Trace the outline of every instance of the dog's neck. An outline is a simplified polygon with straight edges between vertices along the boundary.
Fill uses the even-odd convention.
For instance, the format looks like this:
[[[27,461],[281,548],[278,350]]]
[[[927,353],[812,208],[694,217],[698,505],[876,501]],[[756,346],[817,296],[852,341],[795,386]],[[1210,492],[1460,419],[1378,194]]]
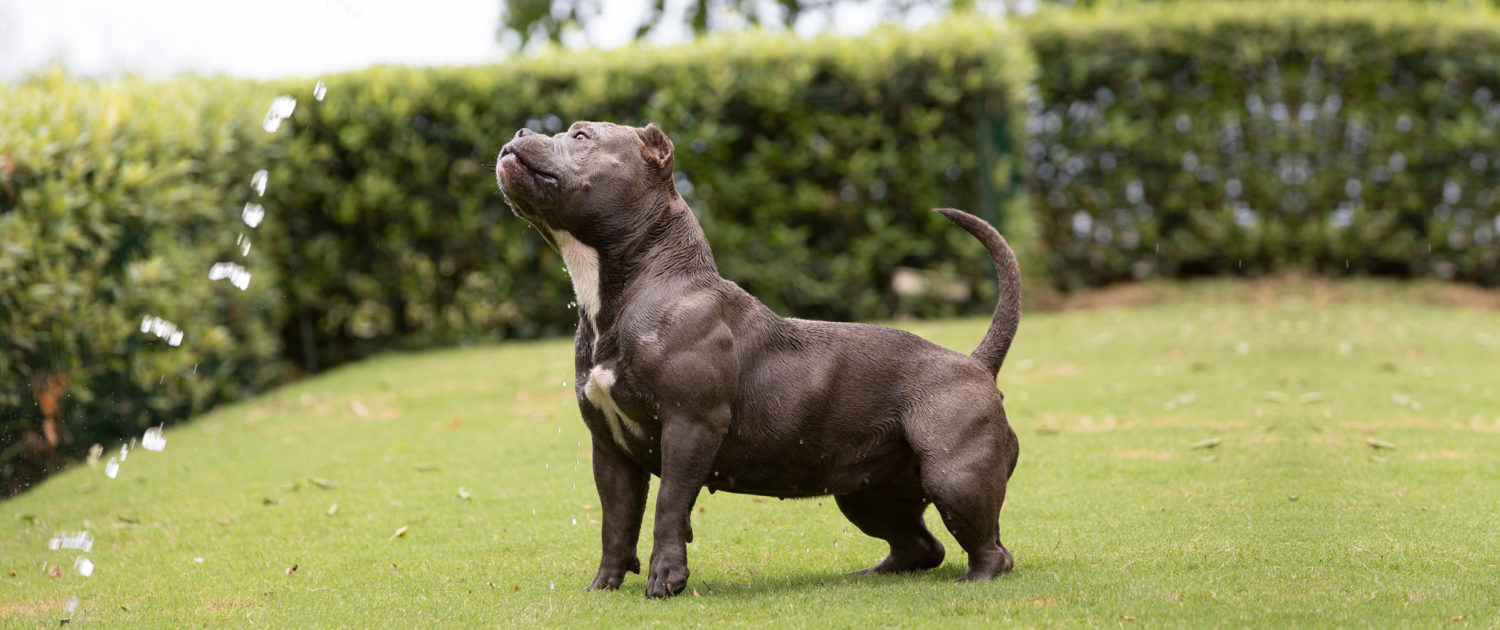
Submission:
[[[596,330],[613,321],[625,288],[637,279],[648,279],[655,283],[706,276],[717,277],[717,269],[707,239],[689,207],[675,191],[643,204],[629,213],[615,215],[640,217],[633,225],[608,227],[615,235],[577,235],[565,230],[552,230],[553,239],[563,257],[572,281],[579,311]],[[618,239],[619,234],[630,235]]]

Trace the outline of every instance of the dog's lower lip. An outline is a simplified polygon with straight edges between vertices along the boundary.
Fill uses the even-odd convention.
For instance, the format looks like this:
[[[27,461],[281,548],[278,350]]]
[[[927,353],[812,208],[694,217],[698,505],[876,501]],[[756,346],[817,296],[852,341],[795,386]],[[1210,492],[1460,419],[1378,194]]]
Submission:
[[[550,173],[534,168],[519,157],[517,153],[513,152],[508,152],[501,157],[500,162],[503,163],[509,159],[515,162],[542,182],[551,185],[556,185],[558,181],[557,177]]]

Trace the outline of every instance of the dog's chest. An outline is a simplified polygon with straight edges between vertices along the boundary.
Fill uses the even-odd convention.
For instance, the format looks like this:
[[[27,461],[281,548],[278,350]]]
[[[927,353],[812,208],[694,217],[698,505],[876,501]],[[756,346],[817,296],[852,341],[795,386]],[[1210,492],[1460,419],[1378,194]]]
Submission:
[[[597,365],[590,369],[582,384],[582,397],[599,410],[611,439],[624,450],[632,453],[644,450],[646,455],[654,455],[659,423],[654,416],[644,418],[643,407],[620,383],[620,374],[612,367]]]

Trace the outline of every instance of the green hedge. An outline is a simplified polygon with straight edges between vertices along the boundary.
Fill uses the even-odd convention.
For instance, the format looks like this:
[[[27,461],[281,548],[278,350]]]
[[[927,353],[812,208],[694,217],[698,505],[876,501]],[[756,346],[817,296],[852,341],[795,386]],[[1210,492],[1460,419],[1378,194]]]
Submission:
[[[311,368],[390,346],[456,342],[475,336],[503,337],[569,333],[576,322],[562,261],[507,208],[494,185],[493,164],[500,147],[523,125],[550,134],[577,120],[603,120],[638,125],[658,121],[675,141],[679,188],[698,212],[724,272],[780,312],[832,319],[876,319],[902,312],[924,316],[987,311],[993,275],[966,235],[927,210],[955,204],[998,219],[998,201],[1019,191],[1020,169],[1012,158],[995,150],[995,139],[1006,140],[1026,66],[1016,41],[996,23],[969,20],[909,34],[889,29],[864,38],[800,41],[787,36],[747,35],[710,39],[689,47],[626,50],[600,54],[556,54],[492,67],[430,70],[379,68],[329,79],[327,101],[298,109],[286,158],[274,160],[270,207],[288,209],[274,221],[285,234],[273,243],[286,285],[288,307],[294,314],[283,340]],[[986,298],[960,303],[902,299],[890,290],[891,273],[900,265],[919,267],[968,286]]]
[[[216,402],[258,389],[276,377],[281,353],[275,327],[280,319],[269,289],[277,284],[274,268],[257,263],[248,292],[206,277],[213,262],[241,258],[235,250],[240,209],[249,196],[250,157],[261,151],[264,133],[252,130],[259,97],[249,85],[226,81],[83,83],[52,73],[0,93],[0,336],[0,483],[15,475],[22,435],[41,426],[41,414],[33,384],[59,374],[67,380],[58,405],[65,451],[75,454],[93,443],[137,435],[148,425],[179,420]],[[140,330],[147,315],[177,323],[185,337],[177,348]]]
[[[1108,11],[1045,14],[1029,22],[1027,31],[1038,66],[1028,137],[1033,203],[1054,282],[1064,287],[1102,284],[1132,277],[1305,270],[1331,274],[1435,275],[1492,285],[1500,283],[1500,226],[1495,203],[1500,177],[1500,20],[1489,10],[1430,4],[1197,3]]]
[[[992,271],[977,243],[927,209],[951,204],[999,219],[999,207],[1019,190],[1020,168],[1006,149],[1027,67],[1017,38],[993,22],[955,21],[914,34],[885,29],[865,38],[801,41],[786,36],[748,35],[711,39],[686,47],[543,56],[492,67],[437,69],[376,68],[328,78],[325,100],[312,99],[312,80],[261,82],[218,80],[89,84],[55,74],[0,93],[0,320],[0,452],[0,471],[9,476],[20,436],[41,424],[31,383],[48,374],[63,373],[70,382],[62,406],[69,454],[187,416],[301,370],[316,370],[384,349],[567,333],[577,321],[561,260],[508,209],[494,184],[494,156],[519,126],[555,132],[577,118],[665,126],[676,144],[679,186],[699,213],[724,273],[783,313],[842,320],[989,312],[994,295]],[[937,289],[924,296],[898,296],[890,284],[901,264],[933,272]],[[297,97],[297,109],[274,135],[260,130],[260,120],[274,95]],[[254,274],[247,292],[207,278],[216,261],[240,261]],[[170,319],[186,332],[181,348],[139,332],[147,315]],[[240,223],[240,210],[249,199],[262,202],[266,219],[253,230]],[[252,197],[249,177],[259,168],[269,171],[264,198]],[[248,256],[235,249],[241,232],[254,241]]]

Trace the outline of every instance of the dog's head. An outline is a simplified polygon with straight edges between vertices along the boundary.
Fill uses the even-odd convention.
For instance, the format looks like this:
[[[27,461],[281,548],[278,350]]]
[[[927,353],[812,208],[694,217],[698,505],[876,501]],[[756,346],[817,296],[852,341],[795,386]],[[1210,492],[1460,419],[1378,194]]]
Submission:
[[[563,132],[549,136],[523,128],[501,150],[496,168],[497,183],[516,214],[540,228],[578,233],[609,219],[611,214],[643,210],[644,201],[656,193],[672,193],[673,144],[655,123],[639,128],[606,123],[579,121]]]

